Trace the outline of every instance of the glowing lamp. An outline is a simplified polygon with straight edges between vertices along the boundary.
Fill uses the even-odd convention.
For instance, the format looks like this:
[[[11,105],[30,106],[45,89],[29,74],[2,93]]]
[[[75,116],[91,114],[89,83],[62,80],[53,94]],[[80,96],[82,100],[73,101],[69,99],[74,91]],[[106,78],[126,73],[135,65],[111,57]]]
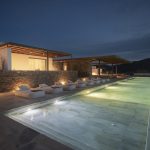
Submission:
[[[63,85],[65,85],[65,81],[63,81],[59,82]]]
[[[93,74],[94,76],[98,74],[94,72],[92,72],[92,76]]]
[[[86,81],[86,78],[83,78],[83,81]]]

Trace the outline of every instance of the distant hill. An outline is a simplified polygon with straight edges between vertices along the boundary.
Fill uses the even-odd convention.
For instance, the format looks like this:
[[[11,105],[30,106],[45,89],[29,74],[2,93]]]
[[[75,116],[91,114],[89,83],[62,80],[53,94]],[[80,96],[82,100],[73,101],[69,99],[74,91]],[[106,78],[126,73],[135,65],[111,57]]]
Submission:
[[[150,73],[150,58],[146,58],[148,59],[144,59],[139,61],[135,61],[128,64],[123,64],[118,66],[118,72],[121,73],[132,73],[130,72],[139,73]]]

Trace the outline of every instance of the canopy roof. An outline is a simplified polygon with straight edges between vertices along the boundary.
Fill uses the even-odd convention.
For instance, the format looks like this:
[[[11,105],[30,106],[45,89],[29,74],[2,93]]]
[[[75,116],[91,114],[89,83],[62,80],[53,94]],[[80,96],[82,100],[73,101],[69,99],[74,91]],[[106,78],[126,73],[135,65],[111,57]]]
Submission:
[[[45,57],[60,57],[67,56],[71,56],[71,54],[69,53],[64,52],[60,51],[50,50],[42,48],[35,47],[22,44],[15,43],[11,42],[3,42],[5,43],[0,43],[0,48],[11,48],[13,54],[14,53],[22,54],[31,55]]]
[[[102,61],[109,64],[124,64],[129,63],[129,61],[125,59],[115,55],[110,55],[106,56],[102,56],[88,57],[76,58],[66,59],[54,60],[57,62],[73,62],[71,61],[84,62],[82,61],[87,62],[98,61]]]

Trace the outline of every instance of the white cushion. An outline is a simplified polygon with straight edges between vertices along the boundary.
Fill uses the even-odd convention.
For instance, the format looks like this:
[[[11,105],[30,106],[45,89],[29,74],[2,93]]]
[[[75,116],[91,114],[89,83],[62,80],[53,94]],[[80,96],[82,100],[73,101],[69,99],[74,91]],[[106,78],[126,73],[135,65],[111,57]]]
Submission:
[[[48,85],[46,84],[39,84],[40,89],[41,88],[48,87]]]

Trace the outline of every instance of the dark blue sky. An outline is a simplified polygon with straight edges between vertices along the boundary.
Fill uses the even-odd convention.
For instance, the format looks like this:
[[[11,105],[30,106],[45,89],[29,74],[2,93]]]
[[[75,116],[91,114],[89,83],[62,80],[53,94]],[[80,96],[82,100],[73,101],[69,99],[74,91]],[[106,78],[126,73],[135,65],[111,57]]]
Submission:
[[[116,54],[132,60],[145,58],[150,56],[150,0],[11,0],[1,0],[0,3],[0,41],[8,41],[15,42],[46,48],[52,49],[61,50],[73,53],[74,56],[83,56]]]

